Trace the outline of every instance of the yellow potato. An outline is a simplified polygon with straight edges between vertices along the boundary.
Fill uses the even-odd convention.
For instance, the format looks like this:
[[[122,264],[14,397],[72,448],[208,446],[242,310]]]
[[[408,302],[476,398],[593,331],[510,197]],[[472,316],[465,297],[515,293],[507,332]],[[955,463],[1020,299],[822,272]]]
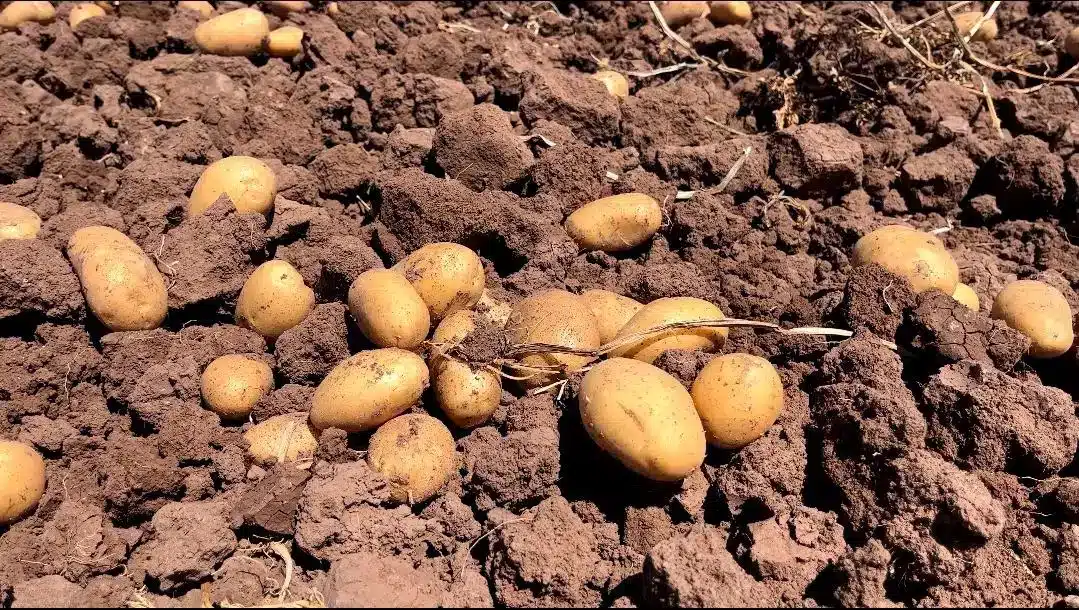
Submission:
[[[216,358],[205,369],[201,378],[201,395],[209,408],[226,420],[238,420],[247,418],[258,401],[274,387],[273,373],[269,366],[263,361],[236,354],[231,354]]]
[[[97,5],[89,3],[81,3],[72,8],[69,14],[69,24],[72,29],[76,28],[78,24],[87,19],[103,16],[106,14],[105,10],[101,7]]]
[[[614,339],[623,326],[638,312],[645,306],[633,299],[605,290],[595,289],[583,292],[581,296],[595,317],[600,336],[601,343],[605,344]]]
[[[429,371],[422,358],[414,353],[396,348],[386,348],[357,353],[336,366],[319,385],[313,397],[310,418],[312,426],[319,430],[334,427],[350,432],[358,432],[373,429],[418,403],[424,391],[429,385]]]
[[[360,274],[351,285],[348,294],[348,304],[350,312],[365,336],[378,347],[397,347],[405,349],[414,349],[422,344],[430,330],[431,321],[428,309],[420,295],[404,276],[396,271],[384,269],[373,269]]]
[[[79,279],[90,310],[108,329],[115,331],[147,330],[159,327],[167,315],[167,291],[163,277],[153,262],[136,243],[115,229],[102,226],[92,226],[80,229],[71,236],[67,245],[67,254]]]
[[[177,3],[177,9],[183,9],[192,10],[198,13],[203,19],[208,18],[214,13],[214,7],[210,2],[203,0],[182,0]]]
[[[48,1],[26,0],[17,0],[7,5],[0,13],[0,29],[14,29],[25,22],[50,23],[55,19],[56,11],[52,4]]]
[[[660,10],[663,17],[669,26],[676,28],[709,14],[709,5],[707,1],[667,1],[662,3]]]
[[[0,201],[0,240],[7,239],[32,239],[37,237],[41,227],[41,219],[33,210],[17,204]]]
[[[470,249],[457,243],[441,242],[426,245],[415,251],[393,267],[408,279],[428,307],[431,319],[436,322],[456,310],[469,309],[478,303],[484,290],[485,274],[481,259]]]
[[[9,525],[32,513],[37,506],[46,488],[45,464],[40,454],[28,445],[20,442],[0,440],[0,525]]]
[[[592,78],[601,82],[610,94],[623,99],[629,95],[629,85],[628,81],[624,75],[618,72],[611,70],[602,70],[591,75]]]
[[[315,296],[313,290],[305,285],[299,272],[288,262],[281,260],[271,260],[259,266],[245,282],[237,299],[235,317],[238,325],[251,329],[271,341],[276,340],[282,333],[302,322],[315,306]]]
[[[646,305],[629,320],[619,331],[614,341],[628,341],[611,352],[610,356],[631,358],[651,363],[665,351],[673,349],[713,351],[724,344],[728,333],[728,328],[674,328],[648,335],[637,340],[628,340],[632,336],[670,323],[720,320],[724,318],[723,312],[710,302],[690,297],[660,298]]]
[[[1064,41],[1064,46],[1067,53],[1074,59],[1079,58],[1079,27],[1070,30]]]
[[[302,50],[302,43],[304,35],[303,30],[296,26],[291,25],[287,25],[272,31],[268,36],[266,46],[268,54],[273,57],[287,58],[299,54]]]
[[[248,8],[241,8],[205,21],[196,28],[194,35],[197,45],[204,53],[229,56],[249,56],[260,52],[269,33],[269,22],[265,15],[256,9]]]
[[[500,327],[505,327],[513,308],[507,303],[495,298],[485,289],[481,295],[476,307],[476,310],[483,313],[494,323]]]
[[[1009,284],[996,296],[990,316],[1003,321],[1010,327],[1026,335],[1032,342],[1027,354],[1036,358],[1053,358],[1064,354],[1071,348],[1074,338],[1072,312],[1066,299],[1058,289],[1042,282],[1030,280],[1019,280]]]
[[[326,7],[326,13],[332,16],[340,13],[340,9],[338,3],[339,2],[330,2]]]
[[[420,503],[434,496],[451,478],[457,467],[457,460],[454,439],[448,428],[439,420],[424,414],[405,414],[390,420],[384,424],[372,435],[368,446],[367,459],[372,468],[389,479],[392,499],[402,503]]]
[[[223,194],[227,195],[238,212],[267,214],[272,210],[277,188],[275,174],[269,166],[256,158],[245,156],[231,156],[217,161],[206,168],[198,180],[188,201],[187,212],[190,216],[202,214]]]
[[[752,12],[750,4],[745,1],[736,0],[734,1],[715,1],[711,2],[710,11],[710,18],[714,23],[722,25],[743,25],[752,19]]]
[[[309,460],[313,458],[318,448],[318,439],[308,423],[306,413],[290,413],[272,417],[254,426],[244,433],[244,437],[249,443],[248,453],[255,462],[264,465],[271,465],[277,463]]]
[[[440,408],[455,425],[462,428],[476,427],[488,420],[500,404],[502,388],[500,375],[494,370],[481,364],[475,366],[457,359],[432,354],[431,368],[435,398]],[[448,315],[437,327],[432,337],[435,344],[457,344],[476,329],[479,314],[471,311],[461,310]]]
[[[969,285],[962,283],[958,283],[952,295],[953,299],[975,312],[980,311],[980,301],[977,294]]]
[[[308,2],[301,0],[270,0],[265,3],[270,11],[281,18],[286,18],[290,13],[297,12],[304,12],[311,6]]]
[[[913,290],[918,294],[934,287],[949,295],[953,294],[958,283],[959,271],[956,263],[940,239],[934,235],[900,225],[889,225],[875,230],[864,236],[856,242],[850,261],[856,267],[871,263],[877,263],[889,271],[908,280]]]
[[[965,37],[974,25],[983,15],[982,11],[969,11],[955,15],[955,20],[959,30]],[[979,29],[970,40],[975,41],[987,41],[995,39],[998,33],[998,27],[995,19],[989,19],[981,25]]]
[[[565,222],[565,227],[570,236],[582,249],[615,252],[630,250],[648,241],[661,227],[663,219],[662,209],[656,199],[641,193],[629,193],[602,198],[586,204],[568,216]]]
[[[582,298],[562,290],[547,290],[535,294],[517,303],[513,308],[506,329],[507,339],[512,344],[541,343],[583,350],[596,350],[601,344],[597,321]],[[557,377],[526,367],[539,367],[560,366],[569,371],[578,370],[594,359],[588,356],[560,353],[544,353],[525,356],[520,361],[525,367],[513,371],[520,375],[535,375],[522,382],[525,387],[532,388],[552,383]]]
[[[637,360],[614,358],[595,365],[583,378],[578,399],[582,421],[589,434],[599,447],[616,458],[631,470],[651,479],[662,481],[678,481],[700,467],[705,457],[706,443],[705,433],[690,395],[677,379],[658,368]]]
[[[698,375],[691,388],[691,394],[697,411],[702,421],[709,443],[722,449],[738,449],[751,443],[765,433],[775,422],[784,405],[784,391],[780,377],[772,364],[766,359],[747,354],[735,353],[717,357],[708,363]]]

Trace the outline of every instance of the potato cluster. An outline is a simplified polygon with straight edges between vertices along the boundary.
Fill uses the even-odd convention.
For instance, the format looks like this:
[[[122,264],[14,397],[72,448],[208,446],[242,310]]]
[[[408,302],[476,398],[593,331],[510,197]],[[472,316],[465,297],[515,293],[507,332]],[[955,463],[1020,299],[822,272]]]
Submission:
[[[663,2],[661,8],[661,14],[669,26],[677,28],[687,24],[697,19],[707,17],[717,25],[743,25],[752,19],[752,11],[749,3],[744,1],[723,1],[719,0],[710,2],[709,1],[671,1]]]
[[[210,18],[214,8],[206,2],[180,2],[188,8],[197,11],[206,20],[197,27],[194,35],[196,44],[204,53],[228,56],[252,56],[264,52],[273,57],[287,58],[298,54],[302,51],[304,35],[302,29],[293,25],[286,25],[271,31],[267,16],[255,8],[241,8]],[[307,2],[267,2],[267,7],[279,17],[286,18],[291,12],[301,12],[307,9]]]

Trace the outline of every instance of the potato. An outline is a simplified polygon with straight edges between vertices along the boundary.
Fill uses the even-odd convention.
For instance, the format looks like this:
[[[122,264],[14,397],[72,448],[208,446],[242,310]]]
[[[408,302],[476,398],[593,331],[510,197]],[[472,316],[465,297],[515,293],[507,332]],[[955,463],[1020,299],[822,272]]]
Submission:
[[[581,384],[578,399],[582,421],[588,433],[601,449],[612,455],[631,470],[651,479],[661,481],[678,481],[702,465],[706,449],[705,432],[690,395],[677,379],[658,368],[641,361],[623,358],[614,358],[596,364],[585,375]]]
[[[269,366],[263,361],[236,354],[229,354],[217,358],[208,365],[201,376],[201,396],[210,409],[226,420],[242,420],[249,416],[256,403],[274,387],[273,373]]]
[[[422,502],[434,496],[451,478],[457,467],[457,461],[454,438],[447,427],[437,419],[425,414],[405,414],[390,420],[377,429],[369,441],[367,456],[370,467],[390,480],[391,497],[398,502],[412,504]]]
[[[672,328],[625,344],[612,351],[610,356],[631,358],[651,363],[665,351],[673,349],[713,351],[724,344],[728,333],[728,328]],[[690,297],[660,298],[646,305],[631,318],[619,331],[614,341],[623,340],[638,333],[672,323],[724,319],[724,314],[718,307],[707,301]]]
[[[256,9],[248,8],[241,8],[210,19],[196,27],[194,35],[196,44],[204,53],[228,56],[249,56],[257,54],[263,49],[264,41],[269,33],[269,22],[265,15]]]
[[[965,37],[973,26],[983,15],[982,11],[968,11],[955,15],[955,20],[959,30]],[[989,41],[995,39],[998,33],[998,27],[995,19],[989,19],[981,25],[979,29],[970,40],[973,41]]]
[[[377,347],[397,347],[405,349],[414,349],[422,344],[430,330],[431,321],[427,306],[419,294],[404,276],[396,271],[384,269],[373,269],[360,274],[351,285],[348,294],[348,306],[361,331]]]
[[[97,5],[89,3],[81,3],[72,8],[69,14],[69,25],[73,30],[84,20],[96,17],[104,16],[106,12],[103,8]]]
[[[579,247],[586,250],[601,250],[607,252],[620,252],[632,249],[648,241],[660,229],[663,219],[663,212],[658,202],[650,196],[640,193],[629,193],[602,198],[586,204],[568,216],[565,222],[566,230]]]
[[[499,406],[502,392],[501,378],[497,371],[482,365],[475,366],[455,358],[432,355],[431,368],[435,398],[440,408],[455,425],[461,428],[473,428],[487,421]],[[449,315],[437,326],[432,341],[439,344],[458,344],[477,328],[477,321],[482,314],[461,309]]]
[[[290,13],[306,11],[311,6],[308,2],[301,0],[270,0],[264,3],[272,13],[283,19],[287,17]]]
[[[918,294],[934,287],[951,296],[958,282],[959,271],[956,263],[939,238],[933,235],[900,225],[889,225],[877,229],[862,237],[855,245],[850,261],[854,267],[876,262],[887,270],[908,280],[913,290]]]
[[[302,51],[302,43],[304,35],[303,30],[298,27],[291,25],[287,25],[272,31],[268,36],[266,45],[267,53],[273,57],[286,58],[294,56],[298,54]]]
[[[313,397],[310,418],[311,424],[318,430],[334,427],[350,432],[358,432],[373,429],[417,404],[429,383],[429,371],[422,358],[414,353],[399,348],[385,348],[360,352],[338,364],[319,385]]]
[[[507,303],[495,298],[485,289],[481,295],[476,307],[476,310],[483,313],[494,323],[500,328],[504,328],[512,312],[512,306]]]
[[[622,99],[626,98],[629,94],[629,85],[628,81],[624,75],[618,72],[611,70],[602,70],[591,75],[592,78],[601,82],[610,94]]]
[[[282,260],[271,260],[260,265],[245,282],[237,299],[235,316],[237,324],[253,330],[272,342],[284,332],[302,322],[315,306],[315,296],[313,290],[305,285],[302,276],[290,263]]]
[[[192,10],[198,13],[203,19],[208,18],[214,13],[214,7],[210,2],[203,0],[182,0],[177,3],[177,9],[183,9]]]
[[[1070,30],[1065,39],[1064,43],[1065,51],[1074,59],[1079,58],[1079,27],[1073,28],[1075,29]]]
[[[709,17],[715,23],[721,25],[743,25],[749,22],[752,18],[752,11],[749,3],[744,1],[714,1],[710,3],[710,12]]]
[[[216,161],[204,170],[193,189],[188,202],[187,213],[191,216],[202,214],[223,194],[227,195],[238,212],[267,214],[272,210],[277,188],[275,174],[269,166],[256,158],[245,156],[232,156]]]
[[[1053,358],[1064,354],[1072,347],[1074,337],[1071,309],[1063,294],[1053,286],[1035,280],[1019,280],[1009,284],[997,295],[989,316],[1003,321],[1010,327],[1026,335],[1032,342],[1027,354],[1035,358]]]
[[[404,275],[413,286],[429,309],[431,319],[436,322],[456,310],[469,309],[478,303],[485,287],[485,274],[481,259],[470,249],[457,243],[441,242],[426,245],[415,251],[395,266],[394,270]]]
[[[669,26],[676,28],[709,14],[709,6],[707,1],[667,1],[662,3],[660,10],[662,16]]]
[[[980,311],[980,300],[977,294],[969,285],[962,283],[958,283],[952,295],[953,299],[975,312]]]
[[[0,13],[0,29],[14,29],[25,22],[50,23],[55,19],[56,11],[52,4],[47,1],[25,0],[17,0],[7,5]]]
[[[582,298],[562,290],[545,290],[526,298],[513,307],[506,329],[507,339],[513,344],[542,343],[584,350],[596,350],[601,344],[597,321]],[[594,359],[588,356],[560,353],[543,353],[525,356],[519,361],[527,367],[561,366],[570,371],[580,369]],[[523,369],[514,371],[522,375],[534,375],[521,383],[528,388],[540,387],[553,381],[555,377],[550,374]]]
[[[0,525],[9,525],[32,513],[43,495],[46,487],[45,463],[39,453],[30,446],[20,442],[0,440]]]
[[[630,298],[605,290],[595,289],[583,292],[581,296],[596,319],[600,337],[601,343],[605,344],[614,339],[620,330],[644,305]]]
[[[41,219],[33,210],[17,204],[0,201],[0,240],[7,239],[32,239],[37,237],[41,227]]]
[[[255,462],[267,466],[283,462],[293,462],[313,459],[318,447],[318,441],[315,433],[307,422],[307,413],[290,413],[272,417],[254,426],[244,433],[244,437],[249,443],[248,453]]]
[[[772,364],[764,358],[747,354],[735,353],[715,357],[700,372],[692,385],[691,396],[704,428],[709,443],[723,449],[739,449],[759,438],[773,425],[784,405],[784,389],[780,377]]]
[[[112,331],[148,330],[159,327],[167,315],[167,291],[163,277],[153,262],[137,244],[117,230],[102,226],[90,226],[77,230],[67,243],[67,254],[80,281],[88,306],[96,318]]]

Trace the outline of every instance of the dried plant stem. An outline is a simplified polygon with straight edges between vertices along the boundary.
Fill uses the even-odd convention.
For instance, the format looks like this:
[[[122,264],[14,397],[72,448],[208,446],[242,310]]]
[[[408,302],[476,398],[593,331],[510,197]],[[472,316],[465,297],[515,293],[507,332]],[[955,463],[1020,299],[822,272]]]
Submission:
[[[730,168],[719,185],[714,189],[707,191],[711,194],[721,194],[738,173],[752,152],[752,147],[747,146],[743,151],[742,155]]]
[[[667,66],[648,71],[626,71],[625,74],[631,76],[639,78],[646,78],[679,71],[686,69],[693,68],[707,67],[706,63],[695,63],[681,62],[670,66]]]
[[[938,18],[946,13],[950,15],[953,11],[972,3],[971,0],[965,0],[951,5],[911,24],[902,27],[897,30],[901,33],[906,33],[913,29]]]
[[[655,1],[649,0],[648,4],[661,29],[665,35],[679,45],[686,49],[691,56],[698,61],[710,64],[713,61],[699,55],[687,41],[675,32],[668,24],[662,14],[662,13]]]

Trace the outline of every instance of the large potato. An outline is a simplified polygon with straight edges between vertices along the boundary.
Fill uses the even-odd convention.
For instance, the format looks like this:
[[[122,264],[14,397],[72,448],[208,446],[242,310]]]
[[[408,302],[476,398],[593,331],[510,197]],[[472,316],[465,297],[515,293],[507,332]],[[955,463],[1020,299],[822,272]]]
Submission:
[[[268,20],[265,15],[256,9],[248,8],[241,8],[205,21],[196,28],[194,35],[197,46],[205,53],[229,56],[248,56],[255,55],[263,49],[264,41],[270,32]]]
[[[418,403],[424,391],[429,385],[429,371],[422,358],[414,353],[399,348],[386,348],[357,353],[336,366],[319,385],[313,397],[310,418],[311,424],[318,430],[334,427],[350,432],[358,432],[373,429]]]
[[[662,209],[656,199],[641,193],[629,193],[602,198],[586,204],[569,215],[565,223],[565,227],[570,236],[582,249],[615,252],[630,250],[648,241],[661,227],[663,219]]]
[[[375,269],[360,274],[351,285],[348,294],[348,306],[361,331],[377,347],[395,347],[410,349],[418,347],[426,338],[430,330],[431,320],[427,306],[419,294],[405,276],[393,270]]]
[[[578,399],[583,424],[591,437],[600,447],[635,472],[657,481],[677,481],[699,468],[704,459],[706,448],[705,432],[690,395],[677,379],[656,367],[637,360],[614,358],[595,365],[583,378]]]
[[[372,468],[390,480],[391,497],[398,502],[412,504],[422,502],[434,496],[449,481],[457,467],[454,439],[447,427],[437,419],[424,414],[405,414],[390,420],[384,424],[372,435],[368,446],[367,459]]]
[[[50,2],[43,0],[20,0],[9,3],[0,13],[0,29],[13,29],[24,23],[32,22],[43,23],[49,23],[55,19],[56,11]]]
[[[513,307],[506,329],[507,339],[513,344],[541,343],[583,350],[596,350],[601,344],[597,321],[582,298],[564,290],[546,290],[525,298]],[[588,356],[552,352],[528,355],[520,360],[523,365],[534,367],[559,366],[571,371],[580,369],[594,359]],[[555,375],[522,369],[517,372],[523,375],[533,375],[521,383],[526,387],[537,387],[548,384],[555,379]]]
[[[90,310],[108,329],[115,331],[147,330],[159,327],[167,315],[167,291],[163,277],[153,262],[136,243],[120,232],[105,226],[92,226],[79,229],[70,237],[67,247],[67,254],[78,276]]]
[[[631,336],[672,323],[722,320],[725,314],[716,306],[708,301],[690,297],[673,297],[658,299],[646,305],[631,318],[619,331],[613,342],[626,341],[623,345],[611,351],[610,356],[631,358],[651,363],[665,351],[675,349],[713,351],[724,344],[728,333],[728,328],[674,328],[651,334],[637,340],[628,340]]]
[[[469,309],[478,303],[484,290],[485,280],[484,268],[478,256],[471,249],[456,243],[441,242],[426,245],[415,251],[395,266],[394,270],[403,274],[414,287],[428,307],[432,321],[437,321],[456,310]]]
[[[273,57],[286,58],[294,56],[298,54],[302,51],[302,45],[304,34],[303,30],[296,26],[291,25],[287,25],[272,31],[267,37],[266,48],[269,55]]]
[[[20,442],[0,440],[0,525],[10,525],[34,511],[44,492],[46,486],[45,465],[43,459],[32,447]]]
[[[89,3],[81,3],[73,7],[69,14],[69,25],[74,31],[81,22],[91,18],[103,16],[106,14],[105,10],[101,7],[95,4]]]
[[[0,240],[7,239],[32,239],[37,237],[41,227],[41,219],[33,210],[17,204],[0,201]]]
[[[440,408],[455,425],[462,428],[471,428],[486,422],[499,406],[502,392],[501,378],[497,371],[487,366],[470,364],[457,359],[432,354],[431,368],[435,398]],[[449,315],[436,327],[432,341],[437,344],[457,344],[475,331],[480,314],[461,309]]]
[[[1067,352],[1073,344],[1074,336],[1071,309],[1064,295],[1056,288],[1042,282],[1030,280],[1019,280],[1009,284],[996,296],[990,316],[1003,321],[1010,327],[1026,335],[1032,341],[1028,353],[1034,358],[1054,358]]]
[[[581,296],[596,319],[601,342],[605,344],[615,338],[620,330],[644,305],[633,299],[602,289],[584,291]]]
[[[773,425],[784,405],[784,391],[780,377],[772,364],[766,359],[747,354],[736,353],[720,356],[712,360],[700,371],[691,388],[692,398],[705,430],[709,443],[724,449],[736,449],[746,446],[761,436]]]
[[[318,443],[317,437],[308,423],[306,413],[290,413],[272,417],[254,426],[244,433],[244,437],[249,443],[248,453],[257,464],[268,465],[283,462],[294,462],[312,459],[317,451]]]
[[[203,214],[223,194],[227,195],[238,212],[267,214],[272,210],[276,192],[276,176],[270,167],[256,158],[245,156],[230,156],[215,162],[204,170],[194,187],[188,202],[187,213],[192,216]]]
[[[306,286],[300,273],[288,262],[274,259],[260,265],[245,282],[237,300],[235,317],[238,325],[251,329],[273,342],[285,331],[302,322],[315,306],[315,296],[313,290]]]
[[[850,263],[856,267],[875,262],[887,270],[908,280],[913,290],[918,293],[935,288],[952,295],[959,280],[958,266],[939,238],[933,235],[900,225],[890,225],[875,230],[864,236],[855,244]]]
[[[241,420],[247,418],[258,401],[274,388],[273,372],[264,361],[237,354],[228,354],[217,358],[208,365],[201,376],[201,394],[208,407],[226,420]]]
[[[699,18],[703,17],[709,13],[709,2],[701,0],[669,0],[662,3],[660,8],[661,14],[666,22],[673,28],[677,28]]]

